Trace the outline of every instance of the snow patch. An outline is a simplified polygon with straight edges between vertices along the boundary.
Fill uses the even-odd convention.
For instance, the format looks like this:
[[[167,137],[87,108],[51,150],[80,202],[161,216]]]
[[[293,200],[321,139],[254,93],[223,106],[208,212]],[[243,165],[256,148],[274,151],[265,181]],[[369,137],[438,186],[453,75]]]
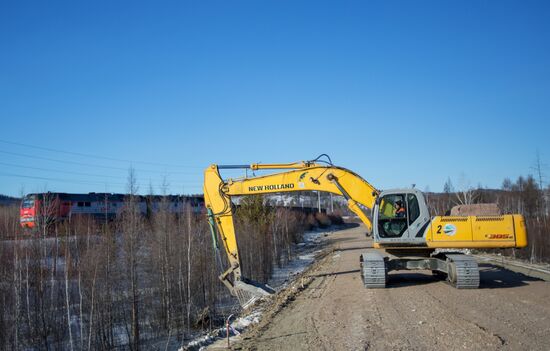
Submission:
[[[204,350],[208,346],[219,340],[223,339],[227,337],[227,327],[222,327],[215,330],[206,335],[197,338],[193,340],[186,345],[180,348],[178,351],[183,351]],[[244,316],[238,318],[229,324],[229,335],[231,339],[239,335],[247,328],[251,325],[259,323],[261,317],[262,311],[258,309]]]

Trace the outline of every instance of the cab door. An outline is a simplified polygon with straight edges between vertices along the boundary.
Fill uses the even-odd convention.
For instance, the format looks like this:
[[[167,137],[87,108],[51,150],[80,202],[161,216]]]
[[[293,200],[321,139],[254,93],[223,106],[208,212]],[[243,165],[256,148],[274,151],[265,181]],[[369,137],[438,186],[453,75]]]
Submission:
[[[375,239],[381,243],[390,243],[410,245],[416,245],[425,242],[424,232],[429,221],[428,211],[422,193],[414,189],[408,190],[384,191],[378,198],[374,215]]]

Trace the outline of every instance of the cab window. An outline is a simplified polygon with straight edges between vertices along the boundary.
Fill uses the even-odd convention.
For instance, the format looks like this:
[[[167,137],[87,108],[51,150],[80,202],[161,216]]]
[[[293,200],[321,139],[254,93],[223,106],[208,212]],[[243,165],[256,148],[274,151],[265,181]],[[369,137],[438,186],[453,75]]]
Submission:
[[[401,237],[408,228],[407,213],[407,208],[405,200],[405,195],[401,194],[391,194],[383,197],[380,202],[378,217],[378,229],[380,237],[384,238]]]
[[[22,208],[26,209],[28,208],[32,208],[34,204],[34,200],[30,199],[25,199],[22,204]]]
[[[413,194],[407,194],[407,205],[409,217],[409,225],[413,223],[420,215],[420,210],[418,201],[417,197]]]

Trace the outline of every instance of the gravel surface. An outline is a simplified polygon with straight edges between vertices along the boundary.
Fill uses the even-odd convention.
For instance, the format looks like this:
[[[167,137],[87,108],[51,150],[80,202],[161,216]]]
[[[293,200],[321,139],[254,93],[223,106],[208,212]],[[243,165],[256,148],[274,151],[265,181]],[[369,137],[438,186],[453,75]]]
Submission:
[[[324,257],[301,277],[300,288],[281,293],[275,300],[279,302],[268,308],[259,324],[246,332],[239,343],[232,347],[236,349],[273,350],[550,350],[550,284],[488,264],[481,264],[481,285],[479,290],[458,290],[432,277],[430,272],[412,271],[391,272],[387,289],[368,290],[363,287],[359,271],[359,255],[365,249],[371,247],[372,242],[364,236],[364,227],[360,227],[339,231],[331,235],[329,247],[334,251]]]

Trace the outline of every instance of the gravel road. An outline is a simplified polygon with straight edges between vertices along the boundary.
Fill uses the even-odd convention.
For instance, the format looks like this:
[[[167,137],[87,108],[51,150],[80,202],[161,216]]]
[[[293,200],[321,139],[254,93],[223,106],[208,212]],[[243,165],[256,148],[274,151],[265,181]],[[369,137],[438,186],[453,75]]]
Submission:
[[[432,277],[430,272],[391,272],[388,289],[368,290],[363,287],[360,276],[358,259],[361,252],[373,244],[365,238],[363,226],[354,228],[336,232],[330,236],[330,246],[335,249],[307,274],[313,279],[305,289],[297,294],[278,312],[266,317],[260,328],[253,328],[243,335],[243,340],[237,345],[236,349],[276,350],[550,350],[550,284],[488,264],[481,264],[481,285],[479,290],[458,290]]]

